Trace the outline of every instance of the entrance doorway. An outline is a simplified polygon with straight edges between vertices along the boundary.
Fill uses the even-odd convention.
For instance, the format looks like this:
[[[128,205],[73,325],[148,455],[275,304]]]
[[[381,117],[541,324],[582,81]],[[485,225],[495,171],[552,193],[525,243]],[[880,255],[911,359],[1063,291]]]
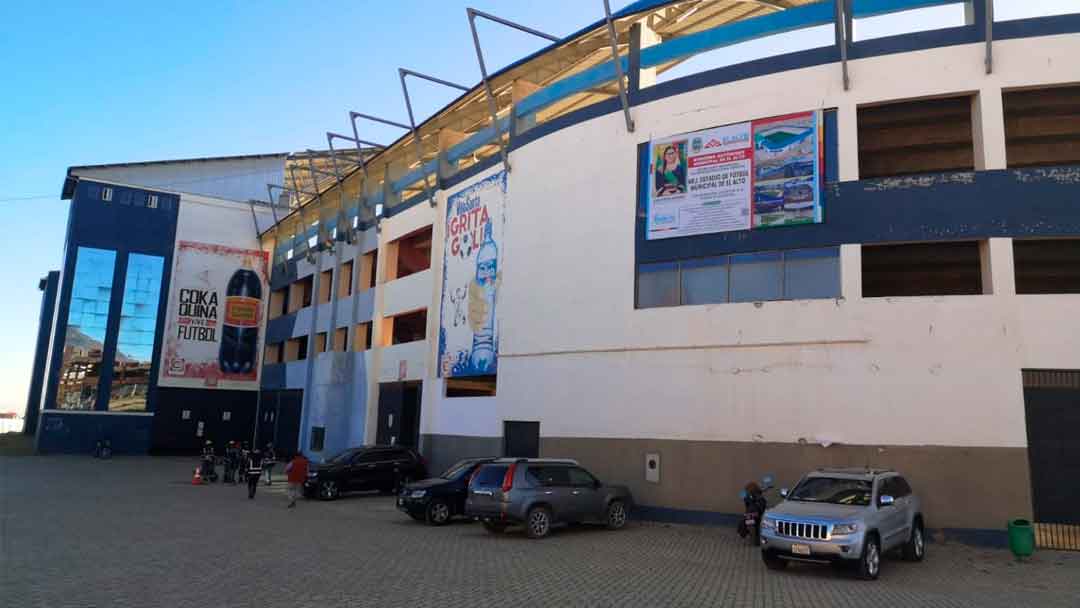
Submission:
[[[540,423],[536,421],[504,421],[503,444],[503,453],[505,457],[526,458],[539,458],[539,433]]]
[[[1024,397],[1034,517],[1037,525],[1063,524],[1072,529],[1064,536],[1073,537],[1074,546],[1058,548],[1080,550],[1080,484],[1076,483],[1080,476],[1080,370],[1024,370]]]
[[[419,426],[421,407],[421,382],[393,382],[379,384],[378,414],[376,436],[376,443],[380,445],[397,445],[414,448],[419,446]]]
[[[276,454],[280,457],[289,458],[297,452],[298,447],[303,391],[299,389],[263,390],[259,407],[259,417],[257,427],[257,445],[263,446],[268,442],[273,442]]]

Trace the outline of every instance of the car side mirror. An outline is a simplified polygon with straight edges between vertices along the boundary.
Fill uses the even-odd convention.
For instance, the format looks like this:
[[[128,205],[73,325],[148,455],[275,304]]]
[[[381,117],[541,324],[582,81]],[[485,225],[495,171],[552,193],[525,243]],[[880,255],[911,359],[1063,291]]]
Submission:
[[[787,488],[781,488],[779,492],[780,496],[784,498],[786,498],[787,497],[789,493],[789,489]]]
[[[893,496],[889,495],[883,495],[879,497],[879,505],[883,507],[890,506],[894,504],[895,500]]]

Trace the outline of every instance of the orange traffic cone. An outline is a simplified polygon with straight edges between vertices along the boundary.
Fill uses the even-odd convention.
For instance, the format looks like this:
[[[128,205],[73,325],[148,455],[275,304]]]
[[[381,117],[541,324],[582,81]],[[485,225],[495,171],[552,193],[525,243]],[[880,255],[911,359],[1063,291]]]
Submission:
[[[202,485],[203,482],[199,466],[194,469],[192,481],[192,485]]]

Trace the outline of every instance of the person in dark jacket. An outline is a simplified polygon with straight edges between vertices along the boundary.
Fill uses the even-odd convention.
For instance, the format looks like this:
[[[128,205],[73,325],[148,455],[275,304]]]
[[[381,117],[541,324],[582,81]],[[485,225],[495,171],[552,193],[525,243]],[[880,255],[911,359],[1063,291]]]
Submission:
[[[263,457],[259,450],[255,449],[249,452],[246,464],[246,469],[248,492],[248,498],[253,499],[255,495],[258,483],[263,471]]]
[[[225,457],[225,468],[224,483],[236,484],[240,475],[239,470],[242,465],[238,443],[235,441],[230,441],[226,448]]]
[[[271,485],[271,478],[272,470],[275,464],[276,456],[272,443],[267,443],[262,453],[263,457],[263,469],[265,473],[266,483],[267,487]]]

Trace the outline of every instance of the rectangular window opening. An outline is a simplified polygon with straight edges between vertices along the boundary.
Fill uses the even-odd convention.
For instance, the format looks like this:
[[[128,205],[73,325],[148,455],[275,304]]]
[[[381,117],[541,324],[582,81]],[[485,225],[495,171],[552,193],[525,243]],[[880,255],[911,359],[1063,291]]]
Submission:
[[[268,314],[268,319],[274,319],[290,312],[288,305],[288,294],[289,290],[287,287],[271,291]]]
[[[312,427],[309,446],[310,451],[319,452],[324,449],[325,433],[325,427]]]
[[[398,279],[429,269],[431,260],[432,234],[432,226],[427,226],[389,244],[388,252],[391,256],[390,261],[394,262],[392,266],[387,268],[387,281]]]
[[[862,246],[862,271],[863,297],[892,297],[958,295],[978,295],[983,293],[980,247],[977,241]]]
[[[315,354],[326,352],[327,348],[327,332],[318,332],[315,337]]]
[[[333,285],[333,269],[320,272],[319,285],[319,297],[318,302],[321,304],[329,303],[331,301],[331,297]]]
[[[1071,164],[1080,164],[1080,85],[1003,92],[1007,166],[1012,167],[1026,167]]]
[[[347,338],[348,328],[344,327],[336,328],[333,335],[333,341],[332,350],[335,352],[345,352],[347,349]]]
[[[98,387],[102,372],[103,352],[111,302],[116,256],[116,251],[79,247],[76,255],[67,322],[56,394],[56,409],[93,410],[96,404]]]
[[[1014,240],[1013,244],[1016,294],[1080,294],[1080,239],[1037,239],[1035,240]]]
[[[859,169],[860,179],[937,172],[974,170],[974,141],[972,131],[972,95],[954,97],[889,103],[857,108]]]
[[[420,310],[388,318],[390,329],[391,340],[390,344],[394,345],[399,344],[425,340],[426,338],[427,309]]]
[[[451,378],[446,378],[445,383],[445,395],[447,398],[470,397],[492,397],[496,395],[497,375],[486,375],[482,376]]]
[[[272,344],[267,344],[265,348],[264,361],[265,364],[274,364],[284,362],[284,349],[285,343],[281,342]]]
[[[356,325],[354,329],[353,346],[353,351],[358,352],[362,352],[370,349],[372,342],[372,321],[361,323]]]
[[[109,411],[146,411],[147,400],[155,341],[158,308],[164,265],[164,257],[133,253],[129,255],[123,295],[121,315],[108,404]]]
[[[292,283],[289,288],[288,312],[292,313],[311,305],[312,300],[313,282],[314,276],[307,276]]]
[[[289,339],[285,343],[285,361],[288,362],[304,360],[307,358],[307,336]]]
[[[339,274],[338,291],[337,298],[344,298],[352,295],[353,273],[354,264],[352,260],[342,263],[339,269]]]

